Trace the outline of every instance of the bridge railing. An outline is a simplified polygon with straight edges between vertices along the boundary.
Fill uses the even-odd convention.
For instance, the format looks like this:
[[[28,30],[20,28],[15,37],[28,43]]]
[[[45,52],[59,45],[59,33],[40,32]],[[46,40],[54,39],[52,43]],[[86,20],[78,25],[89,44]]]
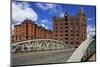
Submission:
[[[81,61],[86,61],[90,58],[88,57],[92,57],[90,56],[93,55],[96,51],[95,47],[96,49],[96,41],[94,39],[89,45],[84,54],[82,57]]]
[[[78,48],[77,48],[69,59],[69,60],[66,61],[68,62],[77,62],[84,61],[95,52],[95,47],[96,49],[95,44],[95,40],[93,39],[89,39],[91,38],[87,39],[83,42],[82,42]]]
[[[12,52],[14,53],[19,52],[23,52],[34,51],[47,50],[54,50],[57,49],[55,50],[60,49],[64,49],[68,47],[69,46],[64,43],[64,42],[56,40],[50,39],[35,39],[33,40],[29,40],[15,43],[12,44]]]

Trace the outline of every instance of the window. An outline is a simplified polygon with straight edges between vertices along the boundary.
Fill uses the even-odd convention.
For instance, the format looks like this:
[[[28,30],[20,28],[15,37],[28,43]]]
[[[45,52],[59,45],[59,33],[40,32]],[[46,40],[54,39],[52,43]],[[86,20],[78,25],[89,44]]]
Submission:
[[[65,43],[68,44],[68,42]]]
[[[75,39],[78,40],[78,38]]]
[[[70,39],[73,40],[73,38]]]
[[[69,36],[64,36],[67,37]]]
[[[67,29],[69,27],[64,27]]]
[[[73,36],[73,34],[70,35]]]
[[[76,34],[76,36],[79,36],[79,34]]]
[[[57,35],[58,34],[54,35],[57,36]]]
[[[65,23],[65,25],[68,25],[68,23]]]
[[[70,24],[73,25],[73,23]]]
[[[68,32],[68,30],[65,30],[65,32]]]
[[[79,45],[79,42],[76,42],[76,45]]]
[[[69,43],[72,44],[73,44],[73,42]]]
[[[79,23],[76,23],[76,25],[79,25]]]
[[[85,22],[84,25],[85,26],[86,26]]]
[[[66,36],[68,36],[67,32],[65,35]]]
[[[26,36],[26,39],[28,39],[28,36]]]
[[[59,28],[62,29],[62,27]]]
[[[68,40],[68,38],[64,38],[67,40]]]
[[[77,34],[79,31],[80,30],[76,30]]]

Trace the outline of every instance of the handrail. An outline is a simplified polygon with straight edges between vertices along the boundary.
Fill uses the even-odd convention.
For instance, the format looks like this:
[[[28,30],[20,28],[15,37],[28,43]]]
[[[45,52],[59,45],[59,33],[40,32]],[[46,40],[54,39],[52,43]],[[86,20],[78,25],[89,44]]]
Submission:
[[[94,39],[89,39],[91,38],[87,39],[83,42],[81,43],[79,47],[75,50],[71,57],[66,61],[68,62],[77,62],[81,61],[82,58],[89,45],[93,40]]]

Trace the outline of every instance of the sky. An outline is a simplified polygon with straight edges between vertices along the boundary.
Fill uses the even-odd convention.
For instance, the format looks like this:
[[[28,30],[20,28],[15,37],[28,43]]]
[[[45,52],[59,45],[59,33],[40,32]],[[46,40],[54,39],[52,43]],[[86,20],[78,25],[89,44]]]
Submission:
[[[95,6],[78,5],[66,4],[50,3],[45,3],[41,2],[43,3],[37,2],[29,2],[13,1],[12,4],[12,28],[13,30],[13,26],[16,24],[19,24],[24,20],[27,18],[32,20],[33,22],[34,20],[37,25],[45,27],[47,29],[53,30],[52,29],[52,17],[55,16],[59,17],[63,17],[65,12],[66,12],[70,15],[68,16],[74,16],[80,11],[80,7],[82,7],[86,16],[87,16],[87,37],[91,37],[91,36],[95,35],[95,24],[96,24],[95,20],[96,20],[95,14],[96,10],[95,12]]]

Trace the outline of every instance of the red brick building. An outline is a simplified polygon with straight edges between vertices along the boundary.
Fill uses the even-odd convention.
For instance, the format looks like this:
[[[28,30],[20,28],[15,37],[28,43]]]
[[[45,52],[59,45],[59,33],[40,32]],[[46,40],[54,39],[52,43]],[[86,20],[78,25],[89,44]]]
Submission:
[[[63,18],[53,17],[52,26],[53,26],[52,31],[50,30],[46,30],[44,27],[40,26],[39,26],[32,21],[28,19],[24,20],[21,24],[17,25],[14,26],[14,35],[12,37],[12,42],[16,42],[21,41],[35,39],[54,39],[65,42],[67,44],[71,47],[78,47],[78,45],[79,45],[86,39],[87,35],[87,29],[86,31],[87,27],[86,22],[87,18],[82,8],[80,10],[76,15],[77,16],[69,16],[67,12],[65,13]]]
[[[59,40],[65,42],[67,44],[71,47],[71,46],[74,47],[72,46],[77,47],[78,47],[79,43],[80,44],[86,39],[87,35],[87,29],[86,31],[87,28],[86,23],[86,19],[87,19],[85,14],[82,8],[80,10],[76,15],[77,16],[69,16],[68,13],[65,13],[63,18],[53,17],[53,23],[52,21],[53,29],[52,31],[53,33],[52,37],[53,35],[53,39]]]
[[[51,39],[52,37],[52,31],[48,30],[47,31],[44,27],[40,26],[36,25],[38,24],[34,24],[36,23],[28,19],[24,20],[21,24],[15,25],[14,26],[14,35],[12,37],[12,42],[16,42],[21,41],[35,39]]]

